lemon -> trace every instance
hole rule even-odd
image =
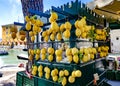
[[[55,51],[56,56],[61,56],[62,55],[62,51],[63,50],[59,49]]]
[[[40,27],[38,27],[37,30],[37,32],[41,32],[42,28]]]
[[[38,32],[36,31],[40,28],[36,25],[33,25],[33,31],[36,32]]]
[[[64,71],[62,70],[60,70],[59,75],[60,77],[64,76]]]
[[[42,48],[41,50],[41,54],[46,54],[46,48]]]
[[[43,26],[43,22],[41,20],[37,19],[36,21],[36,25],[39,26]]]
[[[50,69],[47,67],[45,67],[44,70],[44,72],[49,73],[50,73]]]
[[[51,23],[57,21],[55,20],[51,17],[50,16],[49,21]]]
[[[74,47],[73,49],[72,47],[72,55],[74,55],[78,54],[78,49]]]
[[[101,52],[102,51],[101,47],[98,47],[98,52]]]
[[[40,54],[40,49],[36,49],[36,54]]]
[[[46,58],[46,55],[44,54],[41,55],[41,59],[43,62]]]
[[[84,47],[84,52],[85,54],[89,54],[89,49],[85,48]]]
[[[62,37],[61,33],[57,33],[57,40],[60,41],[61,41]]]
[[[82,54],[84,53],[84,48],[80,48],[79,52]]]
[[[65,25],[64,25],[66,29],[67,30],[71,30],[72,26],[70,22],[67,21],[66,23],[65,21]]]
[[[66,51],[66,56],[68,56],[72,54],[72,52],[70,48],[67,48]]]
[[[68,55],[70,56],[67,56],[68,62],[70,62],[71,63],[73,59],[72,55]]]
[[[70,75],[68,79],[69,83],[74,83],[75,82],[75,78],[71,76]]]
[[[37,65],[33,66],[33,70],[36,71],[38,70],[37,66],[35,66]]]
[[[29,55],[28,59],[31,61],[33,60],[33,55]]]
[[[54,53],[54,48],[50,47],[48,49],[48,53],[53,55]]]
[[[60,26],[60,30],[62,33],[65,29],[65,24],[61,24]]]
[[[75,35],[79,38],[81,35],[81,30],[77,28],[75,31]]]
[[[98,53],[97,52],[96,48],[92,48],[93,55],[94,54]]]
[[[58,79],[58,76],[56,75],[52,77],[52,78],[55,83]]]
[[[91,58],[87,55],[89,54],[85,55],[87,54],[83,55],[82,61],[85,62],[89,61],[90,59]]]
[[[45,73],[45,78],[48,79],[50,78],[50,74],[49,73]]]
[[[42,37],[45,37],[47,34],[47,32],[45,31],[42,32]]]
[[[34,55],[34,50],[32,48],[30,51],[31,56],[32,55]]]
[[[40,59],[40,55],[38,54],[36,54],[35,59],[38,60]]]
[[[53,18],[55,20],[59,19],[58,18],[58,16],[56,12],[52,12],[51,14],[51,18]]]
[[[30,38],[32,36],[34,36],[34,35],[33,31],[30,31],[29,34]]]
[[[49,38],[49,36],[45,36],[44,39],[45,42],[48,42]]]
[[[53,71],[52,69],[51,74],[52,77],[56,75],[56,71],[54,69]]]
[[[25,16],[25,21],[27,22],[31,21],[30,20],[29,16]]]
[[[79,28],[78,25],[79,20],[75,21],[75,24],[74,24],[76,28]]]
[[[31,36],[31,41],[34,42],[35,38],[35,36]]]
[[[40,72],[42,72],[43,68],[43,66],[41,65],[39,65],[38,70]]]
[[[87,36],[87,32],[83,32],[81,35],[82,38],[86,38]]]
[[[96,29],[95,32],[100,35],[102,34],[102,30],[100,29]]]
[[[55,40],[55,36],[56,35],[52,34],[51,33],[50,38],[53,42]]]
[[[75,78],[76,77],[75,74],[75,70],[73,71],[72,72],[71,76]]]
[[[78,55],[74,55],[73,57],[73,61],[76,63],[79,63],[79,59]]]
[[[57,62],[60,62],[62,60],[62,56],[57,56],[56,59]]]
[[[36,71],[32,71],[32,75],[35,76],[37,74]]]
[[[104,57],[104,52],[100,52],[100,57]]]
[[[48,61],[51,62],[53,61],[53,55],[49,55],[48,57]]]
[[[82,72],[80,70],[76,70],[75,73],[76,78],[77,77],[81,77],[82,76]]]
[[[94,60],[93,59],[95,58],[94,55],[95,54],[90,54],[90,59]]]
[[[63,77],[62,84],[64,86],[67,84],[67,80],[66,77]]]
[[[36,20],[34,18],[30,18],[31,24],[35,24],[36,22]]]
[[[70,30],[66,30],[63,32],[63,36],[66,38],[70,38]]]
[[[64,75],[67,76],[69,75],[69,71],[68,70],[64,70]]]
[[[31,26],[30,22],[27,22],[25,28],[26,26],[26,30],[29,30],[27,31],[31,30]]]
[[[38,75],[40,78],[43,76],[43,72],[39,72]]]
[[[54,70],[56,75],[58,74],[58,69],[55,68]]]
[[[53,31],[58,32],[59,31],[59,27],[57,23],[56,22],[52,22],[51,25],[52,32]]]

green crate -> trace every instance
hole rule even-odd
[[[23,86],[34,86],[34,78],[31,79],[29,78],[25,75],[24,74],[23,81]]]
[[[22,83],[23,77],[23,73],[19,72],[18,71],[16,78],[16,86],[23,86],[23,83],[22,85],[23,81]]]
[[[29,77],[24,73],[26,72],[18,72],[17,75],[16,79],[17,77],[16,82],[16,86],[35,86],[34,83],[36,80],[35,78],[29,79],[31,78],[27,78]]]
[[[42,78],[38,78],[37,81],[38,79],[37,84],[36,86],[54,86],[54,83],[53,82]]]
[[[117,71],[115,72],[116,80],[120,81],[120,71]]]
[[[107,79],[111,80],[115,80],[116,79],[115,75],[115,71],[113,70],[108,70],[106,74],[107,74]]]

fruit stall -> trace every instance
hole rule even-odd
[[[25,16],[25,24],[22,24],[23,26],[20,32],[21,34],[26,33],[27,40],[28,56],[28,62],[26,67],[26,71],[20,72],[17,73],[17,75],[16,86],[48,86],[46,85],[53,86],[110,86],[107,84],[106,73],[107,69],[106,68],[106,59],[105,59],[109,52],[109,31],[107,26],[106,28],[106,23],[105,18],[101,17],[85,6],[85,4],[81,3],[82,2],[77,0],[74,2],[68,3],[63,5],[59,7],[56,7],[52,6],[51,9],[43,13],[44,12],[38,12],[30,9],[29,12],[33,14],[34,15],[29,15]],[[44,23],[40,17],[43,17],[47,19]]]

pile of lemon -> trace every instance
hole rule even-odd
[[[109,47],[107,46],[101,46],[97,48],[97,50],[100,55],[100,57],[106,57],[108,54]]]
[[[86,17],[85,17],[81,18],[81,19],[76,21],[74,25],[75,25],[76,29],[75,32],[75,36],[76,34],[77,38],[81,38],[85,39],[88,38],[88,34],[91,29],[95,30],[94,29],[96,28],[92,28],[92,26],[91,25],[87,25],[86,22]]]
[[[60,70],[56,68],[54,68],[52,69],[47,66],[43,67],[44,66],[40,64],[38,67],[35,65],[33,65],[32,70],[32,74],[33,76],[37,76],[37,74],[40,78],[44,78],[42,77],[45,76],[45,79],[51,80],[55,82],[58,82],[62,84],[62,86],[64,86],[69,83],[74,83],[76,78],[80,78],[82,76],[82,72],[79,70],[75,70],[71,71],[71,72],[66,69],[60,69]]]
[[[81,60],[83,63],[86,62],[91,61],[89,60],[94,60],[95,56],[97,53],[97,49],[93,47],[88,47],[86,48],[82,47],[84,48],[80,48],[79,53],[82,55]]]
[[[106,40],[107,32],[105,29],[97,29],[95,30],[96,34],[95,32],[96,36],[95,34],[95,39],[99,41],[105,41]]]
[[[41,32],[42,28],[41,30],[41,26],[43,26],[43,22],[39,19],[35,19],[33,15],[33,17],[25,16],[26,25],[25,26],[26,30],[29,31],[29,36],[31,37],[31,41],[34,42],[36,34],[39,34],[37,33]]]

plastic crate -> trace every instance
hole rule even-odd
[[[112,80],[116,80],[115,73],[115,71],[113,70],[108,70],[106,74],[107,74],[107,79]]]
[[[16,86],[36,86],[34,85],[35,83],[33,82],[36,82],[36,78],[31,78],[33,79],[28,78],[26,74],[24,73],[26,72],[18,72],[17,75],[16,79],[17,77],[16,82]]]
[[[115,74],[116,80],[120,81],[120,71],[116,71]]]

